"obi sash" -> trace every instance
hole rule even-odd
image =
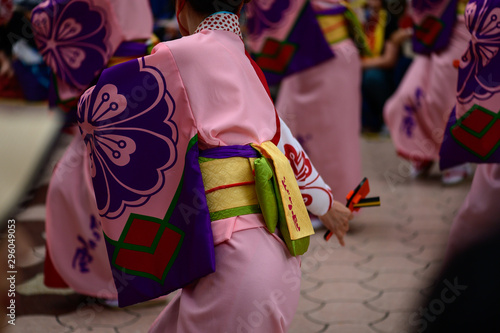
[[[260,145],[219,147],[200,152],[200,165],[204,183],[208,207],[212,221],[240,215],[262,213],[269,232],[274,233],[277,227],[291,254],[295,256],[303,254],[307,251],[309,243],[309,236],[314,233],[309,217],[294,175],[288,160],[275,145],[270,142],[265,142]]]
[[[260,208],[255,187],[254,170],[254,163],[255,159],[260,157],[260,154],[250,146],[224,146],[200,151],[199,161],[204,184],[211,221],[237,216],[262,212]]]
[[[355,12],[347,3],[342,3],[332,8],[318,11],[316,11],[316,17],[326,40],[330,45],[335,44],[344,40],[350,38],[355,42],[362,56],[371,56],[372,54],[369,48],[366,36]]]
[[[317,15],[318,22],[325,37],[325,38],[329,44],[334,44],[349,38],[349,34],[348,23],[343,14],[346,10],[346,7],[340,6],[339,5],[339,9],[335,8],[335,11],[325,11],[317,12],[316,17]]]

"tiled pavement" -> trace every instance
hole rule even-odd
[[[381,196],[382,206],[377,208],[367,208],[355,217],[344,248],[340,247],[333,237],[327,244],[322,237],[325,230],[320,230],[313,236],[310,249],[301,262],[303,274],[299,307],[289,333],[332,332],[348,333],[389,332],[401,333],[414,331],[414,316],[440,267],[451,221],[464,198],[470,185],[470,181],[451,187],[442,186],[436,168],[429,178],[414,180],[409,177],[408,165],[395,155],[389,138],[363,139],[364,174],[370,179],[371,194]],[[20,270],[17,283],[17,317],[15,326],[5,325],[4,332],[10,333],[41,332],[45,333],[74,332],[114,333],[144,333],[165,304],[165,301],[122,309],[107,308],[91,299],[74,293],[70,290],[46,289],[42,283],[44,249],[44,204],[47,176],[28,198],[27,208],[17,215],[18,263]],[[57,156],[46,166],[49,173]]]

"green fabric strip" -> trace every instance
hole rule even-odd
[[[255,179],[255,187],[257,196],[267,228],[272,234],[275,231],[279,218],[277,201],[274,182],[274,174],[273,169],[269,161],[264,157],[254,160],[255,171],[254,175]]]
[[[210,213],[211,222],[212,221],[223,219],[236,216],[252,214],[261,213],[261,210],[259,205],[252,205],[248,206],[245,206],[232,208],[220,211],[218,211]]]
[[[349,23],[349,30],[351,37],[356,44],[362,56],[373,56],[372,52],[370,49],[363,27],[358,19],[356,14],[350,6],[347,6],[347,10],[344,12],[344,16]]]
[[[215,160],[214,158],[200,157],[198,157],[198,160],[200,164],[206,162],[210,161]]]

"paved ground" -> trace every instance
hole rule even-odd
[[[381,196],[382,206],[378,208],[368,208],[354,219],[344,248],[340,247],[333,238],[326,244],[322,238],[324,230],[320,230],[313,236],[310,251],[303,257],[302,266],[303,276],[301,288],[301,299],[290,333],[334,332],[347,333],[390,332],[403,333],[417,329],[414,317],[420,303],[431,285],[441,263],[451,221],[467,192],[470,182],[451,187],[441,185],[438,172],[435,168],[429,178],[414,180],[409,177],[408,165],[395,156],[390,138],[363,139],[364,172],[370,181],[372,194]],[[122,309],[113,309],[105,307],[91,299],[74,293],[70,290],[46,289],[43,284],[45,194],[48,177],[46,175],[27,200],[27,208],[17,215],[18,258],[17,311],[16,326],[7,325],[3,332],[14,333],[41,332],[45,333],[74,332],[115,333],[144,333],[164,306],[165,301]],[[47,166],[48,174],[53,166],[57,154]]]

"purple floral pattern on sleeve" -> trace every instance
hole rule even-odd
[[[109,219],[119,218],[127,206],[141,206],[164,186],[164,171],[172,167],[177,159],[177,146],[178,137],[177,126],[171,119],[175,110],[175,103],[166,87],[165,79],[157,68],[146,66],[144,58],[127,62],[104,71],[98,84],[85,92],[80,99],[78,110],[78,121],[90,158],[91,173],[98,207],[100,215]]]
[[[468,47],[461,60],[458,82],[458,89],[457,96],[459,103],[465,104],[475,98],[479,100],[485,100],[489,98],[494,94],[500,91],[500,57],[499,53],[500,45],[500,7],[489,5],[489,1],[470,1],[466,8],[465,17],[467,27],[471,33],[471,40]]]
[[[36,42],[43,58],[57,76],[64,82],[74,88],[82,90],[86,89],[105,66],[109,60],[114,50],[111,40],[115,40],[117,32],[114,28],[110,17],[109,8],[104,7],[106,3],[98,5],[90,0],[47,0],[32,11],[32,24]]]

